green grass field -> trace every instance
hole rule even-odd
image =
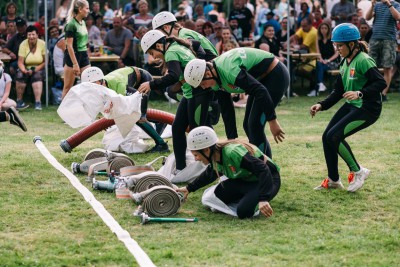
[[[281,167],[282,186],[278,195],[271,203],[275,213],[270,219],[260,218],[241,220],[222,214],[212,213],[201,206],[200,199],[204,189],[190,195],[176,217],[198,217],[200,222],[183,224],[175,223],[140,225],[138,219],[131,215],[136,207],[130,200],[117,200],[114,194],[93,191],[94,195],[139,244],[157,266],[398,266],[400,262],[400,185],[399,181],[400,139],[399,130],[400,94],[390,94],[390,101],[385,103],[381,117],[376,124],[348,139],[359,162],[372,171],[362,190],[352,194],[345,191],[331,191],[317,192],[312,189],[327,176],[321,141],[322,132],[339,105],[311,119],[307,110],[318,99],[301,97],[283,101],[277,110],[280,123],[286,133],[285,142],[273,145],[271,135],[267,129],[275,160]],[[58,116],[54,106],[39,112],[29,109],[21,113],[29,127],[27,133],[5,123],[0,123],[0,182],[0,266],[137,266],[134,258],[63,175],[57,171],[45,160],[32,142],[34,136],[41,136],[45,145],[59,162],[68,169],[72,162],[81,162],[85,154],[91,149],[101,147],[102,134],[98,134],[80,145],[69,154],[64,153],[59,146],[59,142],[77,131],[64,124]],[[157,156],[149,154],[130,155],[137,164],[145,164]],[[163,102],[152,102],[150,106],[175,113],[175,107]],[[241,136],[245,137],[241,124],[245,110],[237,110],[238,129]],[[340,173],[345,182],[348,170],[340,159]],[[220,123],[216,128],[219,135],[223,137],[223,128]],[[80,181],[89,188],[84,175],[79,175]]]

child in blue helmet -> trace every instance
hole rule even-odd
[[[367,53],[368,47],[365,42],[359,41],[360,35],[358,28],[352,24],[348,23],[343,23],[336,27],[332,33],[332,40],[340,55],[343,59],[340,65],[340,74],[337,80],[333,91],[326,99],[317,103],[310,108],[310,113],[313,118],[318,111],[327,110],[343,98],[347,101],[336,113],[331,120],[322,136],[325,158],[328,170],[328,176],[316,190],[335,188],[344,188],[339,176],[338,167],[338,154],[345,161],[350,170],[348,192],[354,192],[361,188],[370,172],[367,168],[362,167],[357,161],[349,145],[345,139],[357,132],[371,125],[376,122],[380,115],[382,107],[381,92],[386,87],[386,83],[379,71],[374,60]]]

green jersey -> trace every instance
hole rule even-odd
[[[129,77],[130,74],[136,75],[133,68],[131,67],[124,67],[126,68],[121,68],[114,71],[106,75],[104,78],[107,82],[108,88],[122,95],[126,95],[126,90],[128,85]]]
[[[241,163],[242,159],[249,151],[241,144],[231,143],[222,148],[221,155],[222,153],[222,164],[217,163],[218,171],[223,173],[226,176],[231,179],[237,179],[239,178],[245,181],[256,181],[258,180],[257,176],[249,172],[248,170],[241,168]],[[263,156],[267,157],[267,164],[271,164],[275,166],[279,173],[279,166],[266,156],[257,148],[253,146],[255,150],[254,157],[259,158]]]
[[[376,67],[376,63],[367,53],[361,52],[360,54],[353,58],[349,65],[346,60],[340,67],[340,72],[342,79],[343,85],[345,92],[352,91],[358,91],[362,89],[366,84],[368,80],[365,74],[370,68]],[[345,101],[359,108],[363,105],[363,98],[358,99],[349,101],[350,100]]]
[[[191,50],[175,42],[168,47],[168,48],[165,54],[165,62],[174,61],[179,61],[181,65],[182,69],[182,71],[180,75],[179,80],[180,81],[184,80],[183,71],[185,67],[190,60],[195,59],[195,57]],[[182,84],[182,89],[184,97],[188,99],[192,98],[192,89],[190,85],[186,83]]]
[[[71,21],[66,24],[64,29],[65,31],[65,38],[73,38],[73,49],[78,52],[87,51],[88,37],[88,33],[85,22],[83,19],[80,24],[74,17]]]
[[[179,31],[178,36],[179,38],[186,39],[193,39],[200,42],[201,47],[206,51],[208,51],[215,55],[216,56],[218,56],[218,53],[215,47],[207,38],[200,34],[195,31],[185,28],[181,28]]]
[[[245,91],[241,88],[235,86],[236,79],[240,72],[244,69],[249,72],[261,62],[266,59],[272,59],[275,57],[273,54],[259,49],[242,47],[244,48],[239,48],[233,49],[227,52],[216,58],[214,61],[216,68],[221,84],[216,85],[211,89],[216,91],[221,88],[230,93],[244,93]],[[267,69],[255,71],[260,74],[258,77],[254,76],[257,80]]]

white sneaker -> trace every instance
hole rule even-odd
[[[319,90],[318,88],[319,92],[323,92],[327,90],[327,88],[323,83],[319,83]]]
[[[317,91],[315,89],[313,90],[309,93],[306,95],[309,97],[313,97],[318,95]]]
[[[332,189],[343,189],[344,187],[340,179],[337,181],[336,182],[331,180],[330,178],[325,178],[327,179],[324,179],[320,186],[315,187],[314,190]]]
[[[181,170],[175,169],[172,173],[172,175],[176,176],[181,172],[183,171]]]
[[[164,93],[164,94],[166,98],[169,102],[171,104],[175,104],[178,102],[176,100],[170,97],[169,96],[167,92]]]
[[[367,178],[371,171],[365,168],[361,167],[360,171],[352,173],[349,174],[349,185],[347,191],[352,192],[354,192],[361,188],[363,186],[364,182]]]

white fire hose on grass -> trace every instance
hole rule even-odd
[[[80,183],[79,179],[75,176],[68,170],[61,165],[51,154],[47,149],[43,143],[40,136],[36,136],[33,140],[34,143],[44,157],[48,160],[51,165],[67,177],[70,182],[81,194],[84,198],[93,208],[103,221],[118,238],[126,247],[135,258],[137,262],[140,266],[155,266],[154,264],[148,256],[142,249],[135,240],[131,238],[130,234],[119,225],[119,224],[105,208],[94,196],[87,188]]]

